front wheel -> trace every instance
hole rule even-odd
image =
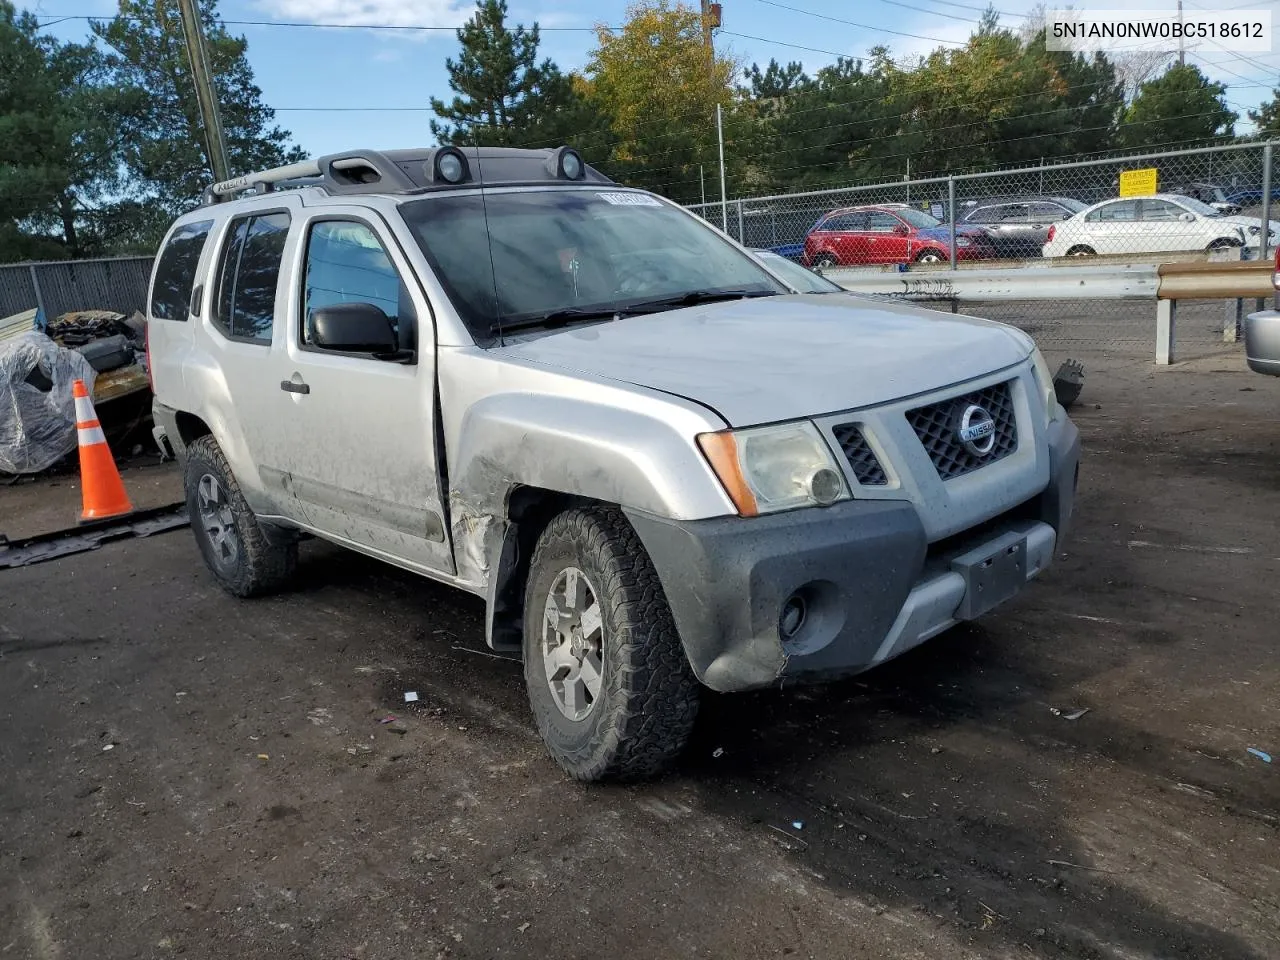
[[[825,269],[833,267],[837,265],[837,259],[832,253],[823,253],[816,256],[812,262],[812,266],[816,268]]]
[[[604,507],[569,510],[554,518],[540,537],[532,559],[525,597],[523,655],[527,691],[538,730],[552,757],[570,776],[583,781],[644,779],[662,771],[683,751],[693,726],[699,704],[699,686],[687,660],[656,572],[636,534],[619,510]]]
[[[920,252],[915,258],[916,262],[922,264],[935,264],[944,262],[945,257],[940,251],[933,249],[927,249]]]

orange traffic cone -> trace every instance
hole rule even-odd
[[[127,494],[84,382],[78,379],[73,383],[81,473],[83,509],[79,519],[81,523],[111,518],[131,513],[134,509]]]

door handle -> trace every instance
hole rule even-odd
[[[310,388],[308,384],[286,380],[280,382],[280,388],[287,392],[302,394],[309,394]]]

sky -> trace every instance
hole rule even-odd
[[[253,24],[229,24],[229,29],[248,38],[248,56],[266,103],[277,111],[277,121],[312,156],[352,148],[389,149],[431,144],[429,98],[451,99],[444,59],[457,54],[458,42],[452,30],[382,30],[310,26],[318,23],[456,28],[472,14],[475,0],[222,0],[218,10],[226,21],[257,21]],[[986,0],[723,0],[723,27],[716,37],[716,49],[734,54],[746,63],[796,60],[811,73],[841,56],[860,57],[876,45],[888,45],[895,60],[925,54],[940,46],[959,46],[975,27]],[[538,22],[542,29],[541,56],[553,58],[565,72],[583,67],[594,45],[593,24],[619,25],[625,20],[626,0],[508,0],[509,24]],[[1236,132],[1250,130],[1245,111],[1270,97],[1272,88],[1280,84],[1280,45],[1265,53],[1236,53],[1208,44],[1189,49],[1186,60],[1228,87],[1227,101],[1242,116]],[[117,9],[113,0],[15,0],[38,15],[48,31],[63,40],[82,39],[88,34],[88,17],[108,17]],[[1280,0],[1185,0],[1185,10],[1269,9],[1280,32]],[[1171,0],[1074,0],[1076,9],[1167,8]],[[1039,0],[994,0],[1003,24],[1016,28]]]

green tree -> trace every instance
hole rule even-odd
[[[1254,123],[1256,128],[1255,137],[1259,139],[1270,139],[1280,135],[1280,89],[1273,89],[1272,99],[1264,103],[1256,110],[1248,110],[1248,117]]]
[[[538,62],[539,28],[536,21],[530,30],[519,24],[512,30],[506,25],[507,7],[505,0],[478,0],[474,15],[456,34],[461,48],[459,57],[445,59],[454,98],[448,103],[432,96],[429,103],[437,118],[430,121],[431,132],[444,144],[514,145],[556,136],[574,111],[580,107],[572,83],[549,58]]]
[[[150,221],[135,225],[138,231],[154,239],[172,215],[196,201],[212,180],[212,167],[207,154],[206,139],[191,74],[176,0],[120,0],[117,16],[110,21],[93,23],[93,31],[110,50],[106,62],[117,85],[138,95],[139,103],[126,124],[127,142],[124,157],[133,188],[133,197],[154,213]],[[215,0],[205,0],[199,5],[219,104],[230,171],[233,176],[304,159],[306,154],[290,144],[291,134],[275,125],[275,112],[264,103],[246,55],[247,39],[230,34],[219,18]]]
[[[716,55],[704,44],[701,13],[683,4],[669,0],[640,0],[629,7],[625,23],[617,34],[605,26],[597,26],[597,44],[585,69],[584,93],[610,121],[614,140],[608,173],[687,203],[699,197],[699,165],[711,169],[717,158],[715,117],[717,105],[728,109],[734,101],[733,81],[738,69],[732,58]]]
[[[120,186],[121,118],[132,106],[128,94],[106,82],[106,68],[100,51],[92,44],[62,44],[40,32],[35,16],[19,12],[6,0],[0,0],[0,215],[0,257],[11,259],[34,257],[82,257],[100,254],[111,246],[111,198]]]
[[[914,156],[913,171],[936,174],[977,167],[987,168],[1105,150],[1111,146],[1123,100],[1123,87],[1106,57],[1047,50],[1043,30],[1024,40],[1012,31],[1000,29],[993,18],[986,15],[982,24],[963,48],[934,51],[916,70],[904,71],[888,65],[894,102],[900,107],[899,138]]]
[[[1132,148],[1155,148],[1178,145],[1191,146],[1234,136],[1234,125],[1239,116],[1225,102],[1226,86],[1209,81],[1195,65],[1175,65],[1159,77],[1143,84],[1126,112],[1119,133],[1120,146]]]

